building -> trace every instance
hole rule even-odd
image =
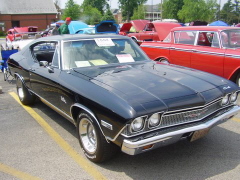
[[[144,5],[145,9],[146,9],[145,14],[145,19],[148,20],[153,21],[157,20],[161,20],[160,4],[155,4],[157,5]]]
[[[114,18],[118,24],[121,23],[122,23],[122,14],[120,9],[111,9],[112,15],[113,13]]]
[[[5,32],[9,29],[13,27],[35,26],[37,26],[39,31],[46,29],[47,26],[53,22],[57,21],[59,19],[58,15],[59,15],[57,10],[53,2],[53,0],[19,0],[0,0],[0,33],[1,31]]]

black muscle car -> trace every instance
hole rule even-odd
[[[77,128],[77,132],[80,144],[87,158],[94,162],[102,162],[112,157],[120,147],[122,151],[130,155],[134,155],[176,142],[183,139],[193,141],[203,136],[214,126],[231,118],[239,112],[240,108],[237,104],[237,99],[240,88],[233,83],[223,78],[200,71],[184,67],[151,61],[141,49],[128,37],[117,35],[108,34],[104,35],[73,35],[51,36],[38,39],[30,43],[19,52],[11,55],[8,61],[8,66],[12,75],[16,78],[17,91],[20,101],[24,104],[32,104],[37,97],[52,108],[72,122]]]

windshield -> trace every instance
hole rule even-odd
[[[233,30],[226,30],[221,32],[221,39],[223,47],[228,48],[240,48],[240,29],[237,29]]]
[[[149,59],[143,52],[137,44],[130,39],[122,39],[100,38],[97,38],[89,40],[69,41],[63,43],[63,59],[62,57],[63,65],[63,69],[67,70],[73,68],[80,67],[80,68],[92,66],[100,66],[112,64],[117,63],[132,63],[137,61],[141,61]]]

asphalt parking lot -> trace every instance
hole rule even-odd
[[[120,152],[111,160],[102,164],[96,164],[92,163],[85,158],[80,148],[76,135],[75,128],[72,124],[42,103],[38,100],[33,106],[22,106],[18,101],[14,79],[10,78],[10,81],[3,81],[3,72],[0,72],[0,84],[2,91],[0,97],[0,179],[5,180],[21,179],[72,180],[104,179],[121,180],[128,180],[132,179],[141,180],[149,179],[190,180],[201,180],[205,179],[218,180],[238,180],[240,176],[240,115],[212,129],[206,137],[194,142],[182,141],[178,143],[135,156],[130,156]]]

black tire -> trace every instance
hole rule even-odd
[[[81,111],[78,116],[77,123],[77,134],[79,141],[81,147],[86,157],[91,161],[96,163],[100,163],[105,161],[108,160],[114,156],[119,149],[116,145],[112,143],[108,143],[100,130],[100,129],[95,121],[92,117],[91,115],[84,111]]]
[[[240,87],[240,72],[237,76],[235,83]]]
[[[25,86],[19,77],[16,77],[16,84],[17,92],[19,99],[20,100],[22,104],[27,105],[33,104],[35,102],[36,96],[34,94],[30,93],[28,89]]]
[[[165,58],[161,58],[156,61],[166,64],[170,64],[168,60]]]

